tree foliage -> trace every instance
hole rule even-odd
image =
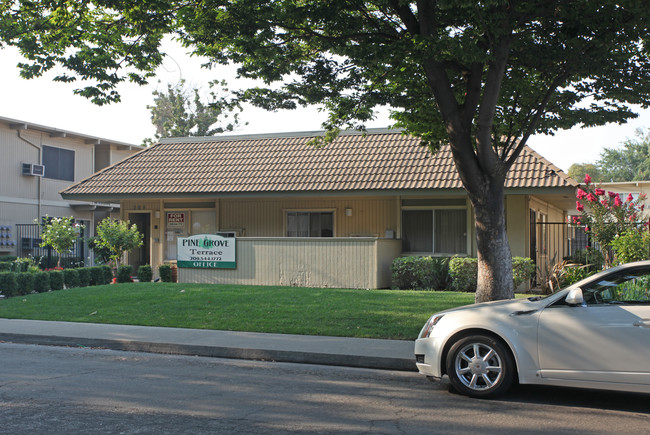
[[[610,267],[613,263],[612,253],[616,239],[629,232],[635,232],[639,234],[648,231],[648,221],[643,217],[645,195],[640,195],[635,198],[631,193],[624,200],[619,193],[607,191],[600,186],[593,183],[590,176],[586,175],[584,179],[584,190],[578,187],[576,195],[576,208],[582,215],[572,217],[571,223],[584,227],[586,232],[596,241],[604,259],[605,267]],[[617,246],[623,246],[622,242]]]
[[[51,247],[57,252],[58,256],[57,267],[61,267],[61,260],[62,254],[71,250],[79,238],[84,226],[74,222],[74,217],[51,218],[46,215],[42,225],[40,238],[42,239],[41,247]]]
[[[99,103],[116,100],[115,85],[123,80],[144,81],[161,62],[159,46],[164,33],[172,34],[196,54],[206,56],[211,64],[237,63],[239,76],[262,80],[265,85],[238,91],[239,99],[270,110],[320,103],[328,112],[326,141],[336,135],[338,128],[363,128],[377,106],[391,106],[396,125],[417,136],[433,151],[448,142],[460,177],[474,207],[479,261],[477,301],[513,296],[511,257],[505,229],[504,188],[505,177],[530,136],[576,125],[595,126],[636,117],[627,103],[650,106],[650,63],[647,52],[649,11],[646,2],[635,0],[520,1],[508,0],[463,1],[345,0],[145,0],[137,2],[94,0],[79,3],[53,0],[35,3],[26,1],[4,2],[0,23],[0,41],[19,46],[29,61],[21,66],[24,76],[37,76],[59,64],[66,72],[57,78],[67,81],[77,77],[96,82],[77,91]]]
[[[109,257],[114,263],[116,268],[119,268],[119,262],[123,254],[141,246],[143,242],[143,235],[138,230],[135,224],[129,225],[129,222],[110,218],[106,218],[97,225],[95,244],[109,252]]]
[[[220,87],[226,93],[225,82],[213,81],[209,83],[210,91],[205,102],[200,89],[196,87],[187,88],[184,79],[178,84],[174,86],[168,83],[166,91],[154,91],[154,104],[146,107],[151,111],[151,120],[156,129],[154,139],[144,139],[144,145],[150,145],[155,141],[168,137],[212,136],[225,131],[232,131],[239,122],[238,116],[240,110],[238,105],[230,103],[225,97],[218,94],[213,88]],[[220,125],[217,124],[232,116],[231,122]]]
[[[636,132],[636,138],[627,140],[618,147],[610,148],[606,148],[601,152],[600,157],[595,163],[577,163],[570,166],[568,174],[576,180],[580,180],[588,173],[594,181],[601,182],[614,182],[650,180],[650,130],[646,131],[639,129]]]

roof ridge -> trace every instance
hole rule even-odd
[[[183,137],[161,138],[159,143],[180,143],[203,142],[218,142],[240,140],[273,139],[274,138],[308,138],[326,135],[326,130],[314,130],[312,131],[280,132],[272,133],[253,133],[237,134],[221,136],[195,136]],[[338,136],[368,135],[389,134],[403,134],[405,129],[385,127],[387,128],[369,128],[364,131],[356,130],[342,130]]]
[[[570,184],[579,185],[579,183],[571,177],[560,168],[555,165],[543,156],[528,145],[524,145],[524,149],[529,153],[533,155],[536,159],[541,160],[541,162],[547,166],[552,170],[559,176]]]

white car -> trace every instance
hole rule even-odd
[[[618,266],[596,274],[550,296],[491,302],[466,306],[434,314],[423,327],[415,344],[416,365],[420,373],[435,379],[448,375],[452,387],[461,393],[474,397],[493,397],[505,392],[513,383],[549,385],[650,393],[650,260]]]

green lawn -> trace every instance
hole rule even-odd
[[[314,335],[381,338],[414,340],[420,329],[432,313],[454,307],[473,303],[474,293],[379,290],[321,289],[286,287],[160,283],[129,283],[121,284],[69,289],[0,300],[0,317],[8,318],[139,325]]]

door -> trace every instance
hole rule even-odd
[[[128,253],[128,259],[129,263],[133,268],[133,274],[137,273],[139,266],[143,265],[150,264],[150,225],[151,215],[148,213],[128,213],[128,219],[131,224],[135,224],[137,226],[138,230],[143,236],[143,243],[140,247],[135,249]]]
[[[543,377],[594,382],[612,382],[650,385],[650,269],[632,271],[626,270],[604,278],[582,289],[585,304],[581,306],[570,306],[561,301],[545,309],[540,316],[538,343],[540,368]]]

